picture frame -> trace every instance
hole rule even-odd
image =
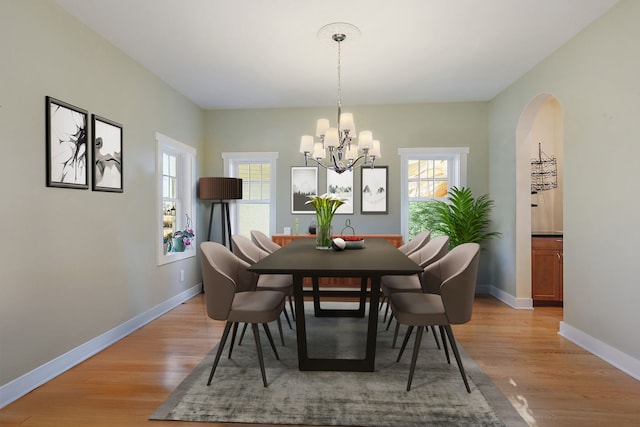
[[[92,145],[93,149],[92,166],[92,191],[116,192],[123,193],[123,129],[122,125],[113,121],[92,113],[92,126],[93,134]]]
[[[388,166],[377,166],[374,168],[361,168],[361,214],[388,214]]]
[[[346,203],[342,205],[336,210],[335,214],[354,214],[353,201],[353,189],[354,183],[353,174],[353,170],[349,170],[339,174],[331,169],[327,169],[326,184],[327,189],[326,193],[346,200]]]
[[[291,167],[291,213],[296,214],[315,214],[314,206],[311,203],[307,204],[308,196],[314,195],[318,194],[318,167]]]
[[[89,163],[87,146],[88,142],[88,112],[80,108],[47,95],[45,99],[46,135],[46,186],[79,189],[89,189]]]

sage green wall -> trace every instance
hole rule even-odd
[[[469,147],[468,168],[468,183],[476,195],[488,193],[488,103],[424,104],[342,107],[354,114],[357,130],[373,130],[374,138],[381,140],[382,156],[375,165],[389,165],[389,215],[361,215],[359,194],[355,194],[354,215],[338,215],[333,228],[341,228],[348,217],[358,233],[400,233],[400,158],[397,151],[399,147]],[[312,219],[312,215],[291,215],[290,210],[290,166],[304,166],[304,158],[298,151],[301,135],[315,133],[315,121],[322,116],[335,122],[336,107],[318,108],[237,110],[214,110],[207,113],[207,139],[205,173],[213,175],[222,173],[223,164],[221,157],[221,152],[266,151],[278,152],[277,173],[277,217],[276,232],[281,233],[284,226],[293,226],[295,217],[300,217],[301,231],[305,230]],[[326,189],[326,172],[319,173],[319,191],[323,193]],[[354,174],[354,188],[360,188],[360,170]]]
[[[490,113],[491,193],[497,200],[500,229],[511,238],[498,240],[494,246],[497,259],[492,272],[493,283],[513,295],[525,292],[517,287],[515,281],[516,260],[514,235],[518,225],[514,215],[516,202],[515,183],[516,128],[520,114],[528,103],[539,94],[548,93],[557,98],[563,111],[564,123],[564,322],[594,338],[636,359],[640,359],[640,342],[637,338],[640,327],[640,312],[637,307],[640,296],[640,289],[636,267],[640,229],[637,224],[640,213],[640,201],[636,196],[640,173],[640,131],[638,124],[640,57],[637,53],[637,45],[640,40],[640,1],[624,0],[493,100]]]
[[[156,181],[155,177],[156,131],[193,146],[202,154],[204,113],[153,75],[70,16],[51,1],[3,0],[0,4],[0,124],[3,154],[0,172],[1,204],[0,219],[3,229],[3,243],[0,247],[0,384],[4,384],[164,302],[200,282],[200,269],[195,258],[158,267],[156,263]],[[47,94],[123,124],[124,130],[124,194],[87,191],[45,187],[45,98]],[[179,269],[185,269],[185,282],[179,281]]]

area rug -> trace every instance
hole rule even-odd
[[[263,388],[253,337],[249,328],[242,344],[234,347],[231,360],[226,347],[210,387],[206,383],[215,355],[215,347],[152,415],[149,419],[233,423],[380,427],[467,426],[527,426],[525,422],[476,364],[460,348],[472,393],[467,392],[452,354],[452,364],[447,364],[443,350],[438,349],[431,333],[424,336],[411,390],[406,391],[412,348],[408,346],[400,362],[396,362],[399,348],[392,348],[393,328],[386,332],[381,322],[378,332],[375,372],[302,372],[297,370],[296,333],[283,321],[285,347],[281,345],[275,324],[271,325],[280,359],[276,359],[263,332],[261,333],[268,386]],[[307,307],[305,316],[310,357],[326,357],[330,355],[347,358],[363,358],[366,337],[366,318],[315,318],[311,307]],[[334,306],[349,303],[330,303]]]

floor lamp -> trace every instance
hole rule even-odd
[[[226,246],[227,238],[229,243],[229,248],[232,249],[231,236],[231,227],[228,200],[233,200],[242,199],[242,179],[238,178],[222,177],[203,177],[199,179],[198,192],[198,198],[202,200],[212,200],[211,206],[207,239],[210,240],[211,230],[215,204],[221,204],[221,222],[222,244]]]

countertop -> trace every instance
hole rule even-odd
[[[532,237],[563,237],[563,231],[532,231]]]

